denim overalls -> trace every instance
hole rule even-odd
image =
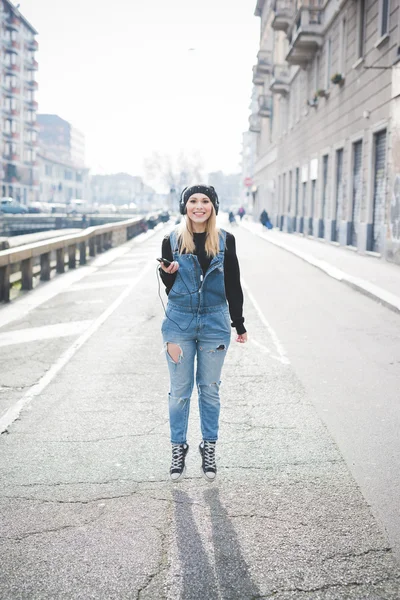
[[[170,417],[171,443],[186,444],[186,439],[191,395],[194,384],[194,360],[197,355],[196,383],[198,388],[199,408],[203,440],[216,441],[218,437],[218,426],[220,407],[219,389],[221,372],[231,336],[230,317],[225,293],[224,276],[224,261],[226,232],[220,229],[219,242],[219,252],[212,260],[204,276],[197,256],[190,254],[179,254],[176,232],[171,233],[170,238],[173,260],[179,262],[179,269],[173,286],[169,293],[166,314],[162,324],[163,344],[174,343],[181,348],[181,356],[176,364],[166,351],[170,377],[169,410]]]

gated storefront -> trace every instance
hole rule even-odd
[[[308,226],[308,234],[310,235],[314,235],[314,222],[313,224],[314,218],[315,203],[316,187],[316,181],[315,179],[311,181],[311,198],[309,215]]]
[[[299,231],[299,212],[298,214],[299,206],[299,190],[300,172],[299,168],[296,168],[295,181],[295,214],[294,225],[293,227],[294,231]]]
[[[383,246],[382,231],[385,218],[385,193],[386,187],[385,183],[386,175],[386,130],[385,130],[374,135],[374,177],[373,200],[372,234],[368,249],[377,252],[381,252]]]
[[[326,207],[327,196],[328,174],[328,154],[323,157],[323,171],[322,190],[322,194],[321,217],[321,228],[319,234],[320,238],[324,238],[325,234],[325,229]]]
[[[352,211],[350,235],[350,239],[348,243],[357,248],[358,242],[358,232],[359,228],[362,193],[362,154],[363,144],[361,140],[353,144],[353,162],[352,185]]]
[[[343,217],[343,149],[338,149],[336,152],[336,175],[335,198],[335,204],[336,202],[335,211],[335,234],[333,237],[332,241],[339,241],[340,224]]]

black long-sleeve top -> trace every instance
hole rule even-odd
[[[226,236],[226,245],[224,257],[224,270],[225,292],[228,303],[231,320],[231,326],[236,328],[238,334],[242,334],[246,332],[244,325],[243,310],[243,294],[240,281],[240,271],[236,251],[235,237],[227,231]],[[194,253],[198,259],[204,275],[209,267],[212,258],[206,255],[205,246],[206,233],[193,233],[195,248]],[[167,259],[173,262],[173,255],[169,235],[163,239],[162,246],[162,257]],[[176,277],[176,273],[171,274],[165,273],[160,267],[160,272],[161,278],[166,288],[167,295],[172,287]]]

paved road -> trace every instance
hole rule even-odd
[[[243,275],[250,292],[246,293],[246,318],[252,341],[245,346],[232,344],[224,373],[218,483],[211,485],[201,480],[196,446],[199,440],[198,415],[194,401],[189,434],[188,478],[175,487],[168,482],[169,452],[166,400],[168,378],[159,329],[163,309],[158,298],[155,265],[163,232],[101,255],[96,262],[38,288],[12,307],[0,309],[0,425],[15,416],[18,406],[26,406],[0,439],[0,599],[15,600],[86,599],[195,600],[201,598],[249,600],[257,598],[331,600],[400,598],[400,568],[392,549],[398,539],[395,526],[384,531],[384,518],[395,506],[382,504],[382,480],[398,479],[394,460],[396,411],[392,400],[399,374],[399,321],[397,316],[248,233],[236,228]],[[376,419],[377,412],[387,418],[386,425]],[[386,363],[389,352],[395,364]]]

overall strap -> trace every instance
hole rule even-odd
[[[171,250],[173,254],[178,253],[179,251],[178,240],[177,235],[175,230],[173,230],[170,235],[170,240]]]
[[[219,254],[220,252],[223,256],[225,252],[226,242],[226,231],[222,229],[220,229],[219,234]]]

